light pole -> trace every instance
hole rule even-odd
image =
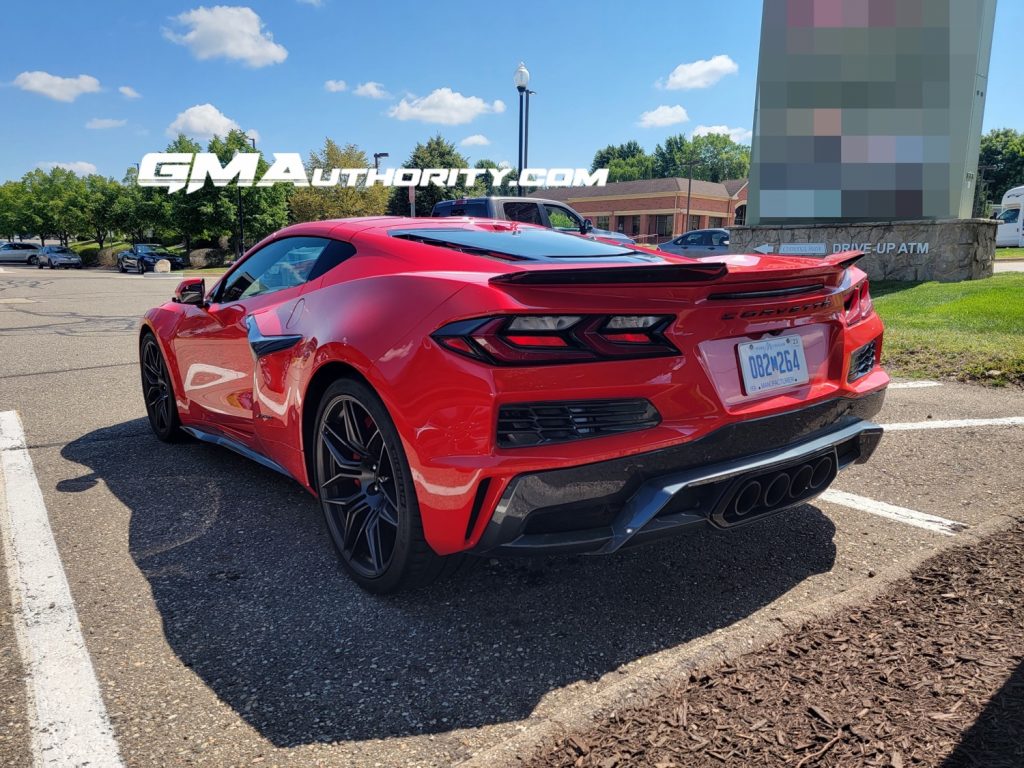
[[[529,101],[529,97],[532,92],[528,88],[530,74],[524,63],[521,61],[514,73],[513,80],[519,94],[519,131],[518,168],[517,177],[521,178],[524,167],[527,162]],[[523,194],[522,187],[519,187],[519,195]]]
[[[238,214],[238,229],[239,233],[237,249],[237,258],[241,258],[244,253],[243,207],[241,189],[240,185],[236,179],[237,202]],[[254,151],[256,149],[256,139],[250,136],[246,136],[252,145]]]
[[[379,169],[379,162],[381,158],[389,157],[389,152],[377,152],[373,154],[374,166],[375,171]]]
[[[692,159],[685,162],[688,170],[687,204],[686,207],[686,219],[683,230],[685,232],[690,230],[690,222],[691,216],[690,212],[693,172],[693,168],[696,163],[696,161]]]

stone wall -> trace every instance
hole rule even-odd
[[[750,253],[769,245],[774,254],[786,249],[786,244],[802,244],[805,250],[815,251],[821,255],[851,248],[865,251],[868,255],[857,264],[866,271],[871,279],[914,281],[932,280],[951,282],[992,276],[995,251],[996,222],[988,219],[947,219],[867,223],[737,226],[731,227],[730,252]]]

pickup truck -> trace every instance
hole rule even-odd
[[[542,198],[506,197],[492,196],[440,201],[434,207],[431,213],[432,217],[462,216],[515,221],[538,225],[562,231],[578,233],[587,237],[619,245],[634,245],[635,241],[621,233],[594,228],[592,222],[562,202]]]

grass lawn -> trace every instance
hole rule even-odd
[[[208,267],[204,268],[188,268],[184,271],[184,275],[189,276],[199,276],[203,277],[212,276],[216,277],[221,275],[228,271],[229,267]]]
[[[962,380],[975,380],[1000,385],[1011,383],[1024,386],[1024,273],[1005,273],[985,279],[952,283],[912,283],[889,281],[872,282],[871,289],[877,310],[886,324],[883,363],[892,374],[910,377],[950,377]]]
[[[997,248],[995,252],[995,257],[997,260],[1010,259],[1024,259],[1024,248],[1005,248]]]

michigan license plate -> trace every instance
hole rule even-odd
[[[809,379],[801,336],[790,335],[772,338],[754,342],[743,342],[738,345],[738,355],[745,391],[748,395],[807,383]]]

